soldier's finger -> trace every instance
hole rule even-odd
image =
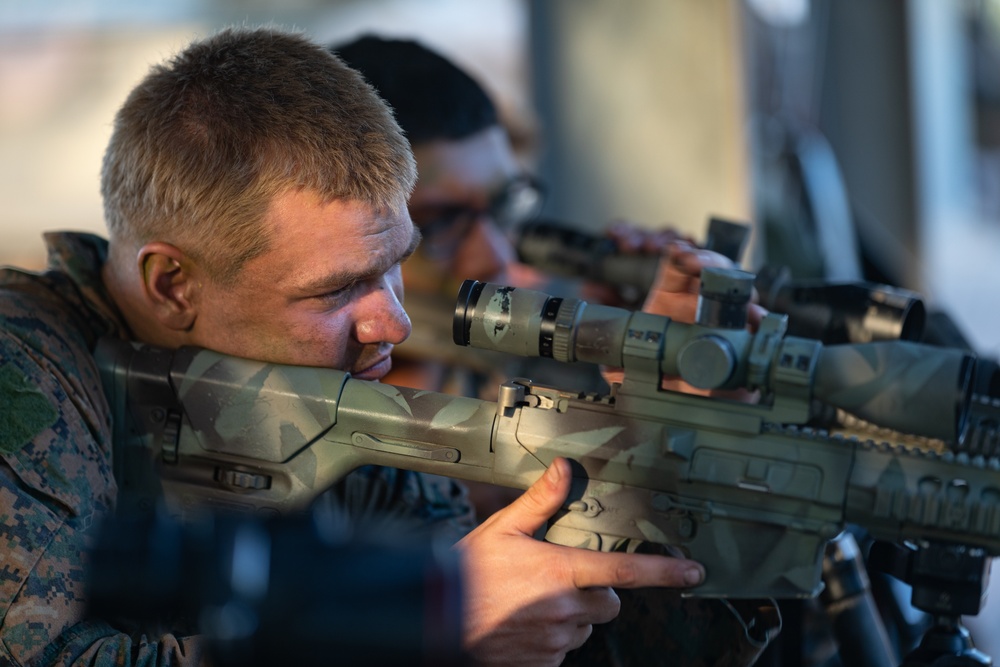
[[[621,603],[617,594],[612,587],[594,587],[581,590],[581,612],[579,618],[580,624],[601,624],[606,623],[614,619],[620,611]]]
[[[606,553],[575,549],[573,553],[568,555],[572,572],[573,584],[579,588],[608,586],[620,588],[663,587],[688,587],[697,585],[704,580],[704,569],[702,565],[692,560],[644,554]]]
[[[642,230],[632,225],[623,222],[619,222],[607,229],[607,235],[615,244],[619,251],[627,253],[635,253],[643,247],[645,236]]]
[[[685,250],[671,255],[671,262],[682,272],[691,275],[698,275],[702,269],[708,267],[733,268],[733,261],[721,254],[710,250],[700,249]]]
[[[570,646],[571,650],[581,647],[591,635],[593,630],[593,624],[580,625],[573,634],[573,636],[570,640]]]
[[[568,461],[562,458],[556,458],[540,478],[510,505],[493,515],[494,524],[508,531],[532,535],[545,524],[552,515],[563,505],[569,492],[571,473]]]

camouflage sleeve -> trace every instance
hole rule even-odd
[[[134,629],[127,633],[119,622],[86,618],[85,581],[87,554],[94,526],[113,508],[116,490],[111,468],[110,423],[97,372],[86,348],[53,333],[39,318],[32,318],[30,337],[12,335],[9,329],[0,333],[0,562],[0,665],[204,665],[198,638]]]

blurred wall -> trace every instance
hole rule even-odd
[[[188,40],[198,28],[178,23],[163,27],[140,26],[130,31],[118,30],[109,33],[75,25],[46,26],[38,25],[16,30],[8,26],[0,32],[0,224],[0,262],[37,266],[44,260],[40,232],[55,229],[104,230],[98,187],[101,158],[115,111],[133,84],[144,74],[148,66]]]
[[[750,213],[739,35],[739,3],[728,0],[631,0],[625,5],[597,0],[551,0],[530,3],[535,101],[541,117],[541,171],[553,190],[548,213],[590,230],[601,229],[615,218],[625,218],[647,227],[675,226],[703,240],[708,215],[716,214],[747,221]]]

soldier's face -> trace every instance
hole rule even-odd
[[[403,267],[404,280],[408,290],[427,292],[457,290],[457,285],[466,278],[507,283],[507,272],[515,258],[514,248],[490,210],[491,201],[520,171],[505,131],[499,127],[493,127],[461,140],[440,140],[414,145],[414,154],[417,164],[418,180],[409,202],[411,217],[424,235],[423,245]]]
[[[402,307],[403,294],[400,262],[413,251],[419,236],[405,211],[400,216],[378,215],[367,205],[352,201],[323,202],[311,191],[296,191],[277,196],[264,221],[273,234],[268,251],[246,263],[234,285],[223,286],[207,279],[202,287],[199,314],[192,331],[194,344],[229,354],[278,363],[338,368],[363,379],[379,379],[391,368],[391,349],[409,335],[411,325]]]

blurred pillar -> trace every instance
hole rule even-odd
[[[631,0],[626,4],[593,0],[530,1],[533,90],[542,130],[540,172],[552,187],[546,213],[584,229],[598,230],[615,218],[626,218],[647,227],[675,226],[702,240],[709,214],[749,221],[750,211],[738,3],[731,0]]]
[[[971,155],[970,102],[962,39],[961,4],[933,0],[842,2],[823,0],[828,5],[829,24],[822,125],[838,156],[859,222],[859,235],[869,255],[892,280],[912,289],[923,290],[928,287],[924,266],[932,249],[927,242],[929,233],[956,217],[970,214]]]

